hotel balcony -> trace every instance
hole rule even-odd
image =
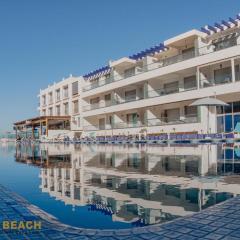
[[[139,100],[144,104],[140,106],[149,107],[161,103],[161,104],[173,102],[189,100],[209,96],[227,94],[237,90],[240,80],[240,61],[239,57],[234,59],[226,60],[211,64],[200,66],[197,68],[192,68],[167,75],[162,78],[155,78],[143,83],[129,85],[111,92],[107,92],[107,95],[102,94],[96,95],[94,104],[90,104],[83,106],[84,117],[102,114],[103,110],[99,110],[105,108],[103,113],[108,113],[122,111],[129,109],[139,108]],[[109,96],[106,101],[105,96]],[[119,109],[115,107],[119,105]]]
[[[92,110],[97,109],[108,107],[131,102],[138,101],[143,99],[152,98],[168,95],[186,91],[194,90],[198,88],[196,87],[192,87],[190,90],[189,88],[185,89],[181,89],[177,86],[178,87],[171,87],[159,89],[152,90],[145,93],[145,97],[142,95],[134,95],[123,98],[121,98],[117,100],[115,99],[111,101],[107,101],[99,102],[95,104],[90,104],[83,107],[83,111],[88,111]]]
[[[132,73],[128,75],[123,74],[119,74],[115,72],[113,72],[105,79],[98,79],[94,82],[85,86],[83,89],[83,93],[99,87],[112,83],[116,82],[135,76],[137,76],[150,71],[168,66],[191,59],[201,56],[205,56],[205,54],[208,61],[206,62],[209,62],[210,55],[208,54],[212,54],[219,51],[236,46],[237,46],[237,39],[238,38],[234,37],[229,39],[228,39],[218,42],[216,41],[211,44],[198,48],[191,48],[187,49],[187,51],[181,53],[173,56],[162,58],[154,58],[152,63],[143,65],[142,67],[137,66],[134,71],[130,72]]]
[[[161,118],[148,119],[147,121],[147,125],[148,127],[155,126],[172,125],[178,124],[193,123],[197,123],[198,121],[198,116],[197,114],[194,114],[190,115],[186,115],[182,118],[169,118],[165,117]]]
[[[174,125],[185,124],[194,123],[198,123],[199,121],[199,117],[197,113],[195,114],[190,114],[182,116],[174,117],[164,117],[148,119],[145,121],[138,120],[134,122],[119,122],[112,124],[107,124],[103,122],[100,123],[96,125],[91,125],[85,126],[83,127],[84,131],[92,131],[107,130],[120,129],[139,128],[150,127],[159,126]]]

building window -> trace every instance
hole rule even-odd
[[[56,108],[56,115],[59,116],[61,115],[60,109],[60,105],[57,105]]]
[[[79,104],[78,100],[77,100],[73,102],[73,114],[75,114],[79,113]]]
[[[124,71],[124,76],[125,78],[130,77],[135,75],[135,67],[127,69]]]
[[[195,106],[186,106],[184,107],[185,117],[192,117],[197,116],[197,107]]]
[[[185,90],[194,89],[197,87],[196,78],[196,77],[194,74],[193,76],[185,77],[184,80],[184,88]]]
[[[190,47],[192,48],[183,49],[182,51],[182,55],[183,59],[188,59],[194,57],[195,51],[194,47]]]
[[[231,67],[225,67],[227,68],[223,68],[215,70],[214,71],[214,80],[215,84],[219,84],[232,82],[231,81],[232,77],[231,74]]]
[[[60,101],[60,89],[57,89],[56,92],[56,101]]]
[[[100,98],[99,97],[95,97],[97,98],[90,99],[90,103],[91,105],[98,104],[100,102]]]
[[[136,113],[130,113],[132,114],[127,114],[127,122],[130,127],[137,125],[137,124],[139,120],[139,115]]]
[[[165,94],[169,94],[179,92],[179,82],[177,81],[173,82],[164,84],[164,92]]]
[[[64,105],[64,113],[65,115],[69,115],[69,105],[70,104],[66,103]]]
[[[73,83],[72,84],[72,95],[77,95],[78,93],[78,81]]]
[[[53,108],[49,108],[49,116],[52,116],[53,114]]]
[[[176,108],[178,109],[171,109],[165,110],[166,122],[174,122],[179,121],[180,117],[180,109]]]
[[[45,108],[42,112],[42,115],[45,116],[46,116],[46,112]]]
[[[99,118],[99,130],[104,130],[105,128],[105,118],[101,118],[100,120]]]
[[[136,89],[128,91],[125,92],[125,100],[127,101],[131,101],[136,100]]]
[[[64,98],[68,98],[69,97],[68,90],[68,86],[64,86],[63,89],[63,96]]]
[[[79,116],[77,119],[77,126],[80,127],[81,125],[81,118]]]
[[[233,122],[232,115],[225,115],[225,132],[229,132],[233,131],[233,125],[232,120]]]
[[[49,104],[52,104],[53,102],[53,95],[51,91],[48,96],[49,98]]]
[[[232,103],[227,103],[230,104],[224,107],[224,112],[225,114],[232,113]]]
[[[42,98],[42,105],[45,106],[46,104],[46,95],[43,95]]]
[[[104,96],[105,101],[111,101],[111,94],[108,94]]]
[[[214,50],[215,51],[216,51],[227,48],[233,46],[237,45],[237,40],[235,36],[235,34],[231,34],[233,35],[224,36],[226,37],[220,38],[218,39],[213,42]]]

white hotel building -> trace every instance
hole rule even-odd
[[[71,133],[83,136],[125,135],[142,133],[153,134],[177,132],[182,133],[189,133],[193,132],[204,133],[230,132],[234,130],[236,124],[240,119],[240,14],[235,17],[212,25],[208,25],[200,30],[194,29],[169,39],[158,45],[131,56],[112,61],[106,66],[81,77],[70,77],[43,90],[39,93],[40,103],[39,110],[41,116],[67,116],[71,116]],[[196,100],[205,97],[214,97],[230,104],[226,107],[193,107],[189,105]]]

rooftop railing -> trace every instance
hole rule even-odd
[[[114,75],[102,80],[99,80],[95,82],[84,87],[83,90],[84,92],[109,84],[113,82],[120,81],[133,76],[139,75],[146,72],[153,70],[171,65],[180,62],[196,57],[209,54],[218,51],[238,45],[237,44],[236,36],[234,40],[229,43],[223,44],[222,43],[221,47],[217,46],[214,44],[210,44],[206,46],[199,48],[195,48],[191,51],[173,56],[163,59],[160,60],[150,64],[144,65],[141,69],[141,71],[138,66],[137,69],[139,70],[134,72],[136,73],[130,76],[126,76],[118,74],[115,73]]]

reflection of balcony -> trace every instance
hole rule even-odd
[[[124,76],[124,75],[115,74],[109,78],[103,80],[99,80],[95,83],[90,84],[84,87],[83,91],[88,91],[105,85],[114,82],[123,80],[127,78],[141,74],[152,70],[157,69],[180,62],[196,57],[212,53],[228,48],[232,47],[237,45],[237,41],[231,41],[231,44],[222,44],[220,47],[215,44],[210,44],[206,46],[196,49],[177,55],[173,56],[163,59],[157,61],[157,62],[146,65],[142,68],[141,67],[141,71],[136,71],[132,74]]]

